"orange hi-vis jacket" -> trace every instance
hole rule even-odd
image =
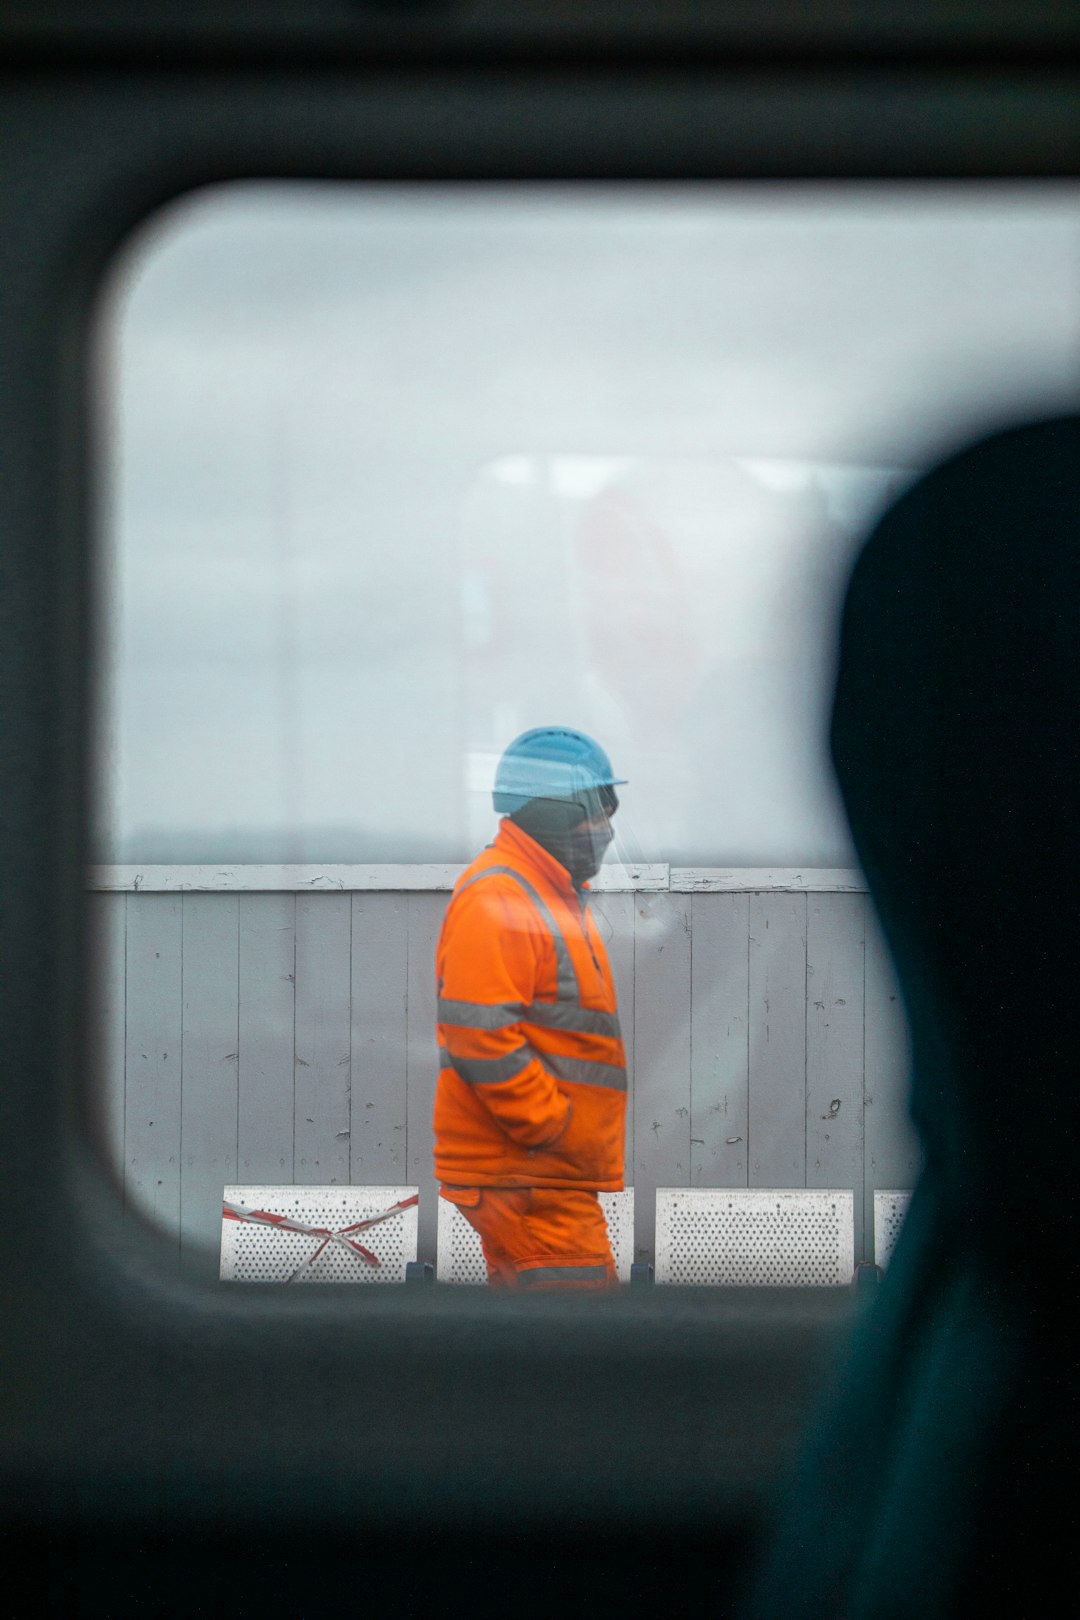
[[[584,893],[576,891],[564,867],[508,819],[504,819],[494,842],[466,870],[455,887],[436,950],[440,1068],[434,1112],[436,1178],[458,1186],[533,1186],[619,1191],[623,1186],[626,1095],[626,1068],[610,965]]]

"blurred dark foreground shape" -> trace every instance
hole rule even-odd
[[[927,1160],[892,1262],[816,1427],[749,1607],[756,1620],[865,1620],[1063,1613],[1074,1574],[1078,1449],[1076,1339],[1072,1313],[1079,1266],[1080,1097],[1075,1056],[1077,534],[1080,510],[1080,421],[1067,418],[1002,433],[949,460],[916,485],[882,519],[857,562],[846,600],[832,730],[832,751],[853,833],[899,973],[914,1033],[913,1111]]]

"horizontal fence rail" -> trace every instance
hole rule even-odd
[[[368,891],[449,892],[465,869],[463,865],[329,865],[100,865],[89,868],[88,888],[104,892],[359,892]],[[776,890],[796,892],[867,892],[863,874],[855,869],[772,869],[682,868],[656,863],[633,866],[606,864],[589,885],[592,892],[752,892]]]
[[[357,1185],[409,1183],[420,1187],[419,1257],[435,1260],[438,1190],[432,1174],[431,1117],[436,1073],[434,946],[458,867],[113,867],[89,872],[99,1039],[98,1098],[107,1145],[127,1208],[152,1220],[193,1264],[215,1273],[223,1186],[236,1184]],[[907,1114],[908,1040],[899,994],[860,873],[648,867],[608,869],[592,903],[612,961],[628,1055],[627,1183],[635,1188],[635,1258],[654,1260],[656,1187],[850,1188],[854,1195],[855,1261],[873,1258],[874,1191],[913,1186],[919,1155]]]

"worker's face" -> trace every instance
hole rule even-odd
[[[578,871],[586,878],[594,876],[599,870],[607,850],[613,838],[611,820],[614,810],[609,813],[601,809],[579,825],[574,834],[581,852]],[[584,867],[591,863],[591,870],[584,872]]]
[[[611,818],[618,802],[613,789],[605,788],[591,792],[580,799],[539,799],[531,801],[515,818],[525,831],[534,838],[566,868],[575,884],[579,886],[597,873],[612,838]]]
[[[593,864],[587,876],[594,876],[598,871],[613,837],[611,822],[618,807],[618,797],[613,787],[605,786],[589,795],[586,804],[586,819],[578,829],[583,845],[590,851],[589,858]]]

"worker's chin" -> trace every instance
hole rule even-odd
[[[576,866],[568,869],[573,884],[578,887],[595,877],[599,871],[602,863],[590,864],[583,866]]]

